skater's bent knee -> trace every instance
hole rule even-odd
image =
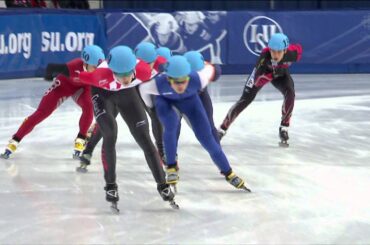
[[[295,90],[291,89],[289,89],[286,91],[286,95],[290,97],[295,97]]]
[[[116,142],[117,136],[117,132],[113,130],[101,130],[101,132],[103,136],[104,140],[106,140]]]

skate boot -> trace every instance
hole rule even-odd
[[[175,195],[172,191],[169,184],[158,184],[157,187],[157,189],[160,195],[164,201],[168,201],[170,205],[173,209],[179,209],[179,207],[176,203],[174,199]]]
[[[80,161],[80,166],[76,168],[76,171],[82,173],[86,173],[88,171],[87,166],[90,165],[92,156],[91,154],[84,153],[79,157]]]
[[[251,192],[251,190],[245,186],[245,184],[244,180],[239,177],[233,172],[232,171],[229,175],[225,176],[226,180],[232,185],[236,188],[238,189],[242,189],[248,192]]]
[[[279,146],[282,147],[289,147],[289,146],[288,142],[287,142],[289,138],[288,133],[288,127],[284,126],[280,126],[279,131],[279,136],[281,141],[279,142]]]
[[[219,140],[221,140],[226,134],[226,130],[225,130],[221,128],[217,129]]]
[[[0,155],[2,159],[8,159],[12,153],[13,154],[15,152],[19,143],[19,142],[13,139],[11,139],[8,144],[5,150],[5,152]]]
[[[86,142],[87,141],[81,138],[77,138],[75,139],[74,150],[73,159],[78,160],[79,160],[79,158],[81,154],[85,148]]]
[[[173,188],[175,193],[177,193],[177,186],[176,186],[179,180],[178,169],[176,164],[175,166],[167,167],[166,172],[166,183],[172,186]]]
[[[118,213],[119,211],[118,207],[117,206],[117,202],[119,201],[118,188],[116,183],[111,183],[113,184],[106,184],[105,188],[104,189],[106,192],[106,201],[107,201],[112,203],[111,208],[114,213]]]

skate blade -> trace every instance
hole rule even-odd
[[[0,155],[0,158],[5,159],[9,159],[9,155],[5,153],[4,153]]]
[[[80,160],[80,155],[75,153],[76,154],[73,154],[72,158],[75,160]]]
[[[113,202],[111,206],[110,207],[113,213],[118,214],[120,211],[117,206],[117,203]]]
[[[245,186],[243,186],[240,188],[250,193],[252,192],[250,189]]]
[[[286,142],[283,141],[279,142],[279,146],[283,148],[288,148],[289,146],[290,145]]]
[[[83,173],[87,173],[88,172],[88,168],[87,170],[86,166],[78,166],[80,167],[76,167],[76,172]]]
[[[169,201],[169,203],[171,207],[172,208],[177,210],[180,209],[179,205],[173,200],[171,201]]]
[[[177,184],[170,184],[170,186],[171,188],[175,195],[176,193],[177,195]]]

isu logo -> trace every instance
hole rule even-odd
[[[272,19],[265,16],[256,16],[247,22],[244,29],[243,36],[244,43],[248,50],[253,54],[257,56],[261,53],[262,49],[266,47],[271,36],[276,33],[280,32],[282,33],[283,31],[281,27],[277,22]]]

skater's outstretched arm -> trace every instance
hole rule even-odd
[[[141,84],[139,88],[140,94],[146,106],[150,108],[153,108],[153,101],[151,97],[153,95],[159,95],[158,89],[156,83],[154,79],[148,82]]]
[[[62,74],[66,76],[67,77],[69,77],[69,70],[67,64],[63,64],[49,63],[47,66],[46,71],[44,77],[45,80],[48,81],[52,81],[58,74]]]
[[[296,62],[300,60],[302,55],[302,46],[299,44],[290,44],[288,48],[287,49],[286,54],[285,54],[283,59],[282,62]]]
[[[221,74],[221,70],[220,66],[216,65],[213,65],[209,63],[206,63],[204,68],[201,70],[197,72],[200,78],[201,84],[201,90],[202,90],[211,82],[215,81],[219,78]]]

